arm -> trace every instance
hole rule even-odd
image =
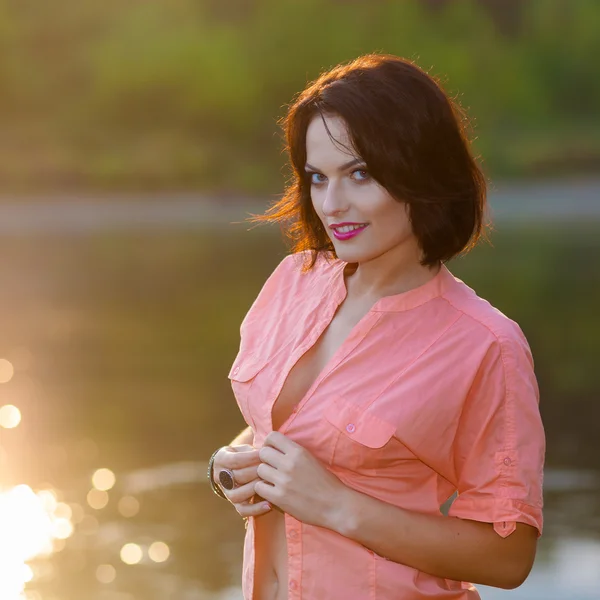
[[[230,443],[225,446],[225,448],[246,445],[253,446],[254,434],[250,426],[241,431]],[[216,484],[220,483],[218,481],[217,469],[213,469],[213,480]]]
[[[253,445],[254,434],[250,426],[245,429],[228,444],[230,446],[244,445],[245,444],[249,445]]]
[[[333,523],[337,531],[359,542],[385,557],[439,577],[511,589],[522,584],[532,568],[538,538],[542,531],[542,485],[545,439],[539,408],[539,395],[530,352],[523,337],[516,335],[490,347],[483,361],[463,407],[452,449],[455,482],[459,493],[446,516],[409,511],[364,495],[344,486],[337,495],[341,508]]]
[[[446,516],[404,509],[353,489],[300,445],[278,431],[268,433],[259,454],[261,462],[257,469],[256,492],[268,501],[301,522],[330,529],[372,550],[384,558],[440,578],[477,583],[508,589],[516,588],[527,578],[535,558],[537,539],[542,532],[542,483],[545,440],[538,404],[537,386],[525,346],[508,347],[501,353],[499,345],[493,345],[474,380],[468,397],[463,406],[452,447],[447,450],[450,458],[449,479],[456,487],[458,495]]]
[[[261,502],[255,493],[254,488],[257,477],[257,468],[260,461],[257,449],[253,448],[254,434],[251,428],[247,427],[234,438],[230,444],[220,448],[214,456],[213,468],[211,474],[214,484],[219,487],[226,498],[231,502],[242,517],[259,516],[271,510],[271,506]],[[233,490],[223,490],[219,483],[217,473],[224,468],[232,470],[237,484]]]
[[[344,486],[337,502],[338,509],[331,520],[331,529],[362,544],[387,559],[404,564],[438,577],[510,589],[520,586],[530,572],[535,557],[537,538],[537,529],[524,523],[518,523],[515,531],[504,539],[494,531],[492,524],[457,518],[423,514],[402,509]]]

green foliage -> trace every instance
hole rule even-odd
[[[0,5],[0,119],[4,133],[0,146],[0,179],[6,187],[30,189],[65,186],[226,189],[239,192],[275,192],[282,188],[280,143],[276,122],[296,93],[326,68],[368,52],[386,52],[411,58],[433,75],[439,76],[446,90],[466,108],[475,125],[475,147],[491,176],[520,176],[596,169],[600,161],[600,66],[596,58],[600,53],[600,4],[594,0],[535,0],[523,3],[518,34],[502,33],[493,17],[477,0],[455,0],[434,11],[418,0],[358,2],[326,0],[273,0],[235,1],[159,0],[89,3],[64,0],[58,6],[28,1]]]

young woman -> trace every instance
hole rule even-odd
[[[451,274],[444,262],[471,248],[484,233],[485,180],[470,152],[464,116],[433,78],[408,61],[389,55],[368,55],[323,74],[296,98],[283,121],[293,178],[285,196],[258,220],[282,222],[293,242],[293,251],[275,268],[242,322],[240,349],[229,374],[235,396],[249,428],[211,457],[211,481],[247,520],[242,590],[246,600],[360,600],[477,599],[476,583],[510,589],[519,586],[530,573],[542,527],[542,481],[546,439],[539,411],[539,395],[529,346],[519,326]],[[439,509],[456,491],[458,495],[445,516]]]

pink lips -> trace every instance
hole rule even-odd
[[[339,240],[346,240],[356,236],[365,229],[368,225],[364,225],[359,228],[353,230],[345,233],[340,232],[336,231],[335,227],[340,227],[344,225],[350,225],[349,223],[347,224],[339,224],[336,226],[332,226],[333,232],[334,237]]]

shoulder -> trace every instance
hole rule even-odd
[[[313,284],[317,280],[323,277],[330,275],[335,266],[339,261],[336,259],[330,259],[321,253],[318,255],[314,264],[309,270],[305,270],[305,266],[309,265],[311,261],[311,256],[310,251],[306,250],[286,255],[278,264],[267,280],[268,283],[276,284],[301,285]]]
[[[527,343],[524,333],[518,323],[493,305],[490,301],[480,296],[470,287],[460,279],[452,275],[452,283],[446,289],[443,297],[451,306],[463,316],[462,325],[477,331],[482,335],[502,346],[509,346],[517,344]]]
[[[311,290],[320,289],[319,282],[325,282],[336,262],[319,255],[313,268],[305,272],[302,267],[310,260],[309,250],[285,255],[269,275],[264,283],[244,320],[243,325],[247,325],[250,321],[260,318],[265,312],[281,314],[289,310],[300,301],[307,307],[307,300],[312,297]]]
[[[461,332],[461,345],[455,360],[461,364],[455,370],[459,372],[471,363],[469,387],[461,412],[468,423],[480,423],[491,415],[498,415],[510,432],[514,432],[519,423],[538,427],[540,394],[534,367],[534,360],[527,340],[519,324],[495,307],[487,300],[479,296],[461,280],[455,278],[455,283],[450,285],[445,298],[458,311],[462,313],[457,323]]]
[[[435,373],[447,388],[447,396],[453,399],[448,405],[456,408],[459,414],[465,414],[466,421],[480,422],[484,415],[499,410],[513,422],[518,412],[535,410],[539,395],[534,369],[533,357],[527,340],[519,324],[496,307],[488,300],[480,296],[464,282],[450,273],[443,281],[441,299],[437,303],[437,313],[448,312],[451,324],[444,332],[432,352],[430,362]]]
[[[453,276],[443,295],[445,299],[461,316],[458,322],[465,339],[474,352],[476,346],[483,350],[488,360],[483,362],[492,361],[510,377],[510,373],[516,370],[523,370],[532,372],[534,363],[529,344],[523,331],[518,323],[493,305],[488,300],[481,297],[471,288],[461,280]]]

